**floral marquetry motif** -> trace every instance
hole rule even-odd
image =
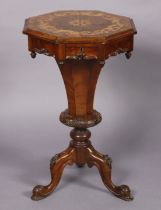
[[[40,37],[45,37],[51,40],[59,42],[63,41],[67,42],[74,38],[78,41],[82,41],[82,38],[88,39],[93,38],[106,41],[110,36],[118,34],[131,33],[131,34],[135,33],[135,29],[133,23],[133,21],[129,18],[122,16],[115,15],[104,12],[96,11],[59,11],[37,16],[33,17],[26,20],[26,24],[23,32],[32,35],[40,33]]]

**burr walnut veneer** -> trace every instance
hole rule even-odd
[[[125,17],[98,11],[59,11],[28,18],[25,22],[23,33],[28,35],[28,48],[31,53],[31,57],[35,58],[37,54],[43,54],[55,58],[63,78],[66,90],[68,101],[68,108],[60,114],[60,121],[64,124],[73,128],[70,133],[71,141],[68,148],[64,151],[56,155],[52,158],[50,163],[51,181],[47,186],[38,185],[33,189],[32,200],[38,200],[46,197],[54,191],[60,180],[64,167],[68,164],[70,165],[74,163],[79,167],[83,167],[86,163],[90,167],[95,166],[98,168],[100,175],[105,186],[116,196],[124,200],[132,200],[132,196],[129,187],[125,185],[116,186],[111,179],[111,172],[112,168],[111,163],[111,158],[107,155],[102,155],[93,148],[89,139],[91,134],[88,128],[100,123],[102,118],[100,113],[93,108],[94,95],[97,81],[101,70],[105,63],[105,60],[112,56],[125,52],[126,58],[130,58],[133,47],[133,40],[136,30],[132,19]]]

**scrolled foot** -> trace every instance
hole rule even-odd
[[[48,196],[50,193],[45,192],[47,191],[47,187],[46,186],[38,185],[36,186],[35,186],[32,192],[32,194],[31,199],[37,201],[42,199]]]
[[[59,183],[61,176],[63,172],[64,167],[68,164],[72,164],[74,160],[74,149],[72,148],[68,148],[68,149],[61,153],[56,155],[51,159],[50,166],[51,176],[51,180],[50,184],[45,186],[39,185],[35,186],[33,190],[33,195],[32,193],[31,199],[36,201],[45,198],[52,193]]]
[[[131,194],[130,188],[126,185],[117,186],[114,184],[113,183],[111,178],[112,166],[112,159],[107,155],[103,155],[95,150],[93,147],[89,147],[91,148],[88,148],[89,154],[88,152],[89,157],[88,166],[91,167],[94,165],[98,168],[99,172],[103,182],[106,187],[111,193],[117,197],[126,201],[134,200]]]
[[[114,192],[113,192],[115,196],[120,197],[118,198],[122,199],[126,201],[130,201],[133,200],[133,197],[131,193],[130,188],[126,185],[123,185],[116,187],[118,189]]]

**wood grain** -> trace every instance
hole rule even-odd
[[[94,126],[101,122],[102,118],[100,113],[94,109],[94,97],[97,83],[101,70],[105,63],[105,60],[124,52],[128,60],[131,56],[131,51],[133,50],[134,34],[136,34],[136,28],[131,18],[98,11],[76,11],[59,11],[33,17],[28,18],[25,22],[23,33],[28,35],[28,48],[31,53],[31,57],[35,58],[37,54],[43,54],[55,58],[60,70],[64,83],[66,91],[68,103],[68,107],[60,115],[60,121],[66,125],[74,128],[70,133],[71,141],[69,147],[63,152],[58,154],[51,159],[50,167],[51,177],[51,181],[47,186],[38,185],[33,189],[32,200],[39,200],[46,197],[52,193],[59,183],[65,166],[75,163],[79,167],[83,167],[86,163],[89,167],[96,166],[98,169],[101,177],[104,184],[115,196],[128,201],[133,199],[129,187],[125,185],[116,186],[112,181],[111,174],[112,170],[111,159],[108,155],[103,155],[96,151],[92,145],[90,139],[91,133],[87,128]]]

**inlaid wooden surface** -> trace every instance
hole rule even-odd
[[[91,144],[90,139],[91,133],[87,128],[94,126],[101,122],[101,114],[94,109],[94,97],[97,81],[102,68],[105,64],[105,60],[120,53],[124,53],[129,60],[133,46],[133,38],[136,31],[133,21],[129,18],[98,11],[58,11],[29,18],[25,22],[25,26],[23,32],[28,35],[28,48],[31,53],[31,57],[35,58],[37,54],[43,54],[52,57],[54,57],[60,69],[67,93],[68,105],[67,109],[60,114],[60,121],[66,125],[74,128],[70,133],[71,141],[69,147],[63,152],[58,154],[52,158],[50,163],[51,181],[48,185],[45,186],[39,185],[34,188],[32,198],[34,200],[39,200],[46,197],[52,193],[57,186],[61,178],[65,166],[75,163],[77,166],[82,167],[86,164],[90,167],[95,166],[98,168],[100,175],[105,186],[116,196],[124,200],[133,200],[129,186],[123,185],[117,186],[112,181],[111,174],[112,170],[111,159],[108,155],[103,155],[96,151]]]
[[[68,41],[74,38],[78,41],[82,41],[82,38],[86,38],[106,39],[113,35],[125,33],[134,33],[135,31],[132,20],[129,18],[122,16],[114,15],[109,13],[97,11],[59,11],[50,13],[29,18],[26,20],[26,24],[23,32],[32,35],[38,35],[43,36],[51,40]]]

